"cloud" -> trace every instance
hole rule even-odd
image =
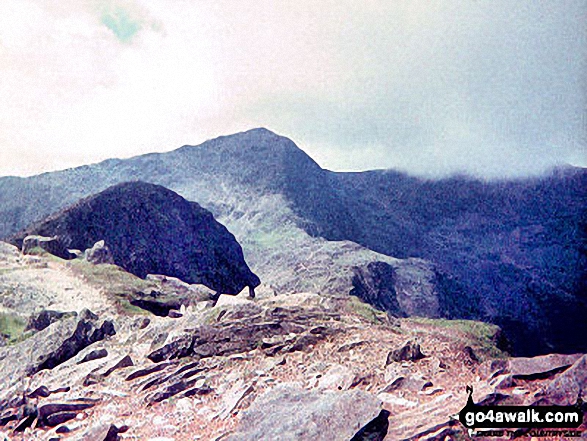
[[[115,157],[125,157],[151,151],[163,151],[257,126],[266,127],[290,137],[327,169],[348,170],[391,167],[435,177],[462,171],[485,176],[536,174],[555,164],[567,162],[587,166],[585,125],[587,61],[586,3],[581,0],[564,2],[508,2],[504,0],[400,1],[251,1],[64,0],[57,2],[3,0],[0,4],[0,139],[0,174],[27,174]]]

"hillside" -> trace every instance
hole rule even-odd
[[[246,261],[263,282],[278,294],[306,291],[328,294],[355,294],[398,315],[483,319],[500,325],[512,341],[516,354],[587,351],[587,343],[581,336],[586,334],[586,244],[587,171],[580,169],[563,169],[545,177],[511,181],[485,182],[463,177],[438,180],[422,180],[391,171],[336,173],[322,169],[291,141],[262,128],[215,139],[198,146],[186,146],[169,153],[145,155],[125,160],[110,160],[97,164],[26,178],[0,177],[0,236],[7,236],[53,212],[119,182],[138,179],[162,185],[207,208],[241,243]]]
[[[253,300],[222,295],[215,306],[205,297],[189,296],[174,317],[157,316],[136,308],[119,308],[119,294],[148,289],[164,290],[161,279],[143,280],[109,264],[94,265],[79,258],[67,261],[49,255],[33,256],[20,254],[17,248],[0,241],[0,438],[40,440],[216,440],[285,440],[348,441],[379,414],[388,420],[378,439],[421,441],[485,439],[468,433],[454,418],[467,401],[466,385],[473,386],[475,403],[570,405],[575,403],[586,385],[586,355],[550,355],[531,358],[511,358],[501,351],[499,327],[475,321],[413,318],[394,319],[351,296],[327,296],[311,293],[294,293]],[[179,283],[167,290],[169,296],[184,297],[184,291],[198,288]]]
[[[86,250],[99,241],[104,241],[111,252],[115,264],[142,278],[150,274],[158,274],[175,277],[192,284],[200,283],[220,293],[237,294],[245,287],[252,289],[259,285],[259,279],[250,270],[244,260],[241,247],[227,229],[215,220],[212,214],[195,203],[187,201],[177,194],[161,186],[136,181],[116,185],[61,210],[11,237],[9,241],[21,248],[24,237],[31,235],[57,237],[61,244],[70,249]]]

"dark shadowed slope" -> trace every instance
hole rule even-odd
[[[335,173],[323,170],[290,140],[262,128],[243,133],[214,139],[196,147],[185,146],[176,151],[102,163],[28,178],[0,178],[0,236],[6,235],[70,203],[118,182],[139,179],[163,185],[209,209],[237,238],[253,271],[279,292],[308,291],[345,294],[352,290],[380,306],[399,309],[401,313],[484,319],[503,325],[520,354],[557,351],[587,351],[586,301],[585,297],[587,173],[584,169],[564,169],[545,177],[488,183],[464,177],[436,180],[423,180],[392,171],[353,173]],[[385,256],[427,259],[398,261]]]
[[[390,171],[378,171],[354,174],[338,173],[331,176],[345,191],[351,212],[364,221],[364,229],[352,240],[376,251],[397,256],[419,256],[434,262],[442,276],[440,282],[452,297],[443,303],[442,315],[449,317],[477,317],[500,325],[506,329],[520,353],[533,353],[554,350],[586,350],[587,321],[582,319],[587,311],[587,171],[582,169],[558,169],[548,176],[511,181],[485,182],[465,177],[456,177],[437,181],[421,180]]]
[[[189,202],[177,194],[161,186],[140,182],[128,182],[111,187],[96,195],[86,198],[15,235],[10,241],[19,245],[26,235],[58,236],[65,247],[84,250],[100,240],[104,240],[112,252],[115,263],[136,275],[144,277],[148,274],[162,274],[180,278],[190,283],[201,283],[221,293],[238,294],[245,286],[256,287],[260,281],[250,270],[244,260],[242,250],[232,234],[222,225],[215,220],[212,214],[194,202]]]

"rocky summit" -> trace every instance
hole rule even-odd
[[[251,272],[244,260],[242,249],[231,233],[222,225],[216,221],[211,213],[194,202],[187,201],[177,194],[161,186],[140,182],[129,182],[116,185],[81,201],[40,221],[10,238],[11,243],[21,246],[31,242],[31,236],[49,236],[60,242],[62,248],[86,250],[86,258],[92,261],[111,262],[140,277],[145,277],[149,274],[160,274],[179,278],[189,283],[201,283],[220,293],[237,294],[245,287],[255,288],[259,283],[258,277]],[[64,257],[64,253],[57,253],[49,249],[52,254]]]

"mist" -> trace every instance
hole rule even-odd
[[[587,3],[581,0],[562,2],[453,1],[286,2],[252,1],[152,2],[154,1],[62,1],[58,3],[7,1],[0,3],[0,98],[4,104],[0,110],[0,175],[28,175],[105,159],[166,150],[261,126],[291,138],[323,167],[333,170],[397,169],[422,176],[439,177],[460,172],[486,178],[532,176],[559,164],[587,165],[587,90]]]

